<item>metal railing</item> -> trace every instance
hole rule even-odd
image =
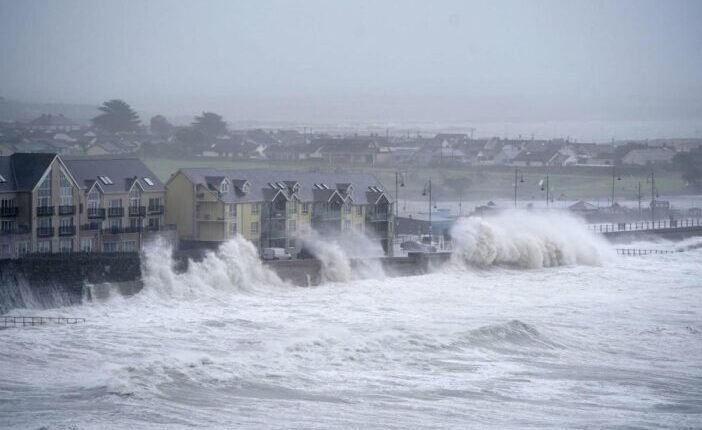
[[[85,323],[85,318],[65,317],[47,317],[25,316],[0,316],[0,323],[4,328],[11,327],[44,325],[49,323],[60,324],[71,324]]]
[[[54,235],[54,231],[55,231],[53,227],[40,227],[36,229],[37,235],[37,237],[53,237]]]
[[[1,208],[0,209],[0,217],[15,217],[17,216],[19,211],[17,206],[6,206]]]
[[[386,211],[385,213],[381,212],[377,212],[375,213],[371,212],[366,214],[366,220],[370,222],[387,221],[388,219],[388,214]]]
[[[588,230],[598,233],[606,233],[632,231],[646,231],[664,229],[669,229],[695,227],[702,227],[702,218],[685,218],[683,219],[672,219],[674,220],[665,219],[653,221],[640,221],[628,223],[592,224],[588,225]]]
[[[54,206],[39,206],[36,208],[37,212],[37,216],[53,216],[54,214]]]
[[[122,217],[124,214],[124,208],[122,207],[109,207],[108,210],[108,217]]]
[[[651,249],[622,248],[616,248],[616,252],[620,255],[631,256],[637,256],[653,254],[669,254],[673,253],[682,252],[682,251],[669,250]]]
[[[151,214],[162,214],[164,210],[164,206],[162,205],[152,205],[148,206],[148,213]]]
[[[76,227],[74,226],[59,226],[59,228],[58,232],[59,236],[71,236],[76,234]]]
[[[104,219],[105,217],[106,210],[103,208],[87,208],[87,218],[90,219]]]
[[[146,207],[144,206],[129,206],[128,209],[128,216],[131,217],[144,217],[146,214]]]
[[[76,206],[74,205],[62,205],[60,206],[59,207],[59,212],[58,210],[59,215],[74,215],[76,212]]]

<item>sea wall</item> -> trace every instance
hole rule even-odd
[[[135,293],[141,289],[141,266],[139,254],[135,253],[72,253],[70,254],[32,254],[19,259],[10,259],[0,260],[0,314],[17,307],[37,307],[42,308],[68,305],[80,303],[85,296],[90,297],[95,294],[101,295],[106,292],[104,287],[92,290],[91,285],[109,285],[110,289],[125,294]]]
[[[681,240],[692,237],[702,236],[702,226],[693,226],[689,227],[661,228],[653,230],[634,230],[624,231],[602,232],[601,234],[611,242],[616,243],[625,243],[638,240],[642,240],[660,238],[668,240]]]

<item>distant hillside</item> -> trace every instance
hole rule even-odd
[[[0,97],[0,121],[29,121],[43,114],[62,114],[80,124],[89,124],[91,118],[95,117],[98,113],[96,106],[58,103],[34,103],[11,100]]]

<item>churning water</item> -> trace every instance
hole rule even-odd
[[[556,218],[544,221],[505,219],[471,221],[456,228],[457,251],[452,264],[426,276],[332,282],[311,289],[288,286],[259,264],[249,243],[232,241],[182,274],[172,272],[167,250],[156,247],[145,261],[145,289],[136,296],[32,313],[86,317],[87,324],[0,330],[0,428],[35,428],[327,428],[698,428],[702,426],[702,251],[694,240],[682,245],[686,252],[638,257],[619,257],[611,253],[608,245],[589,235],[573,220]],[[673,250],[677,244],[656,244]]]

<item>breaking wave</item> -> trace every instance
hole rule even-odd
[[[346,282],[358,279],[380,279],[385,277],[385,273],[379,258],[384,257],[384,252],[379,243],[356,231],[350,230],[334,237],[322,237],[317,234],[313,234],[303,240],[304,245],[321,264],[321,272],[320,276],[322,282]]]
[[[264,266],[258,256],[255,246],[245,239],[236,237],[224,243],[215,251],[207,252],[201,261],[189,260],[185,271],[179,274],[175,269],[175,264],[171,257],[172,249],[165,243],[158,241],[150,245],[144,253],[142,268],[142,274],[145,294],[153,294],[166,298],[188,299],[219,291],[251,291],[257,286],[282,285],[283,281],[270,269]]]
[[[524,211],[510,211],[493,217],[488,218],[474,217],[461,219],[452,228],[451,233],[454,243],[453,261],[480,267],[495,265],[504,265],[525,268],[537,268],[576,264],[591,265],[600,265],[612,252],[605,240],[588,231],[582,222],[571,216],[561,213],[543,213],[535,214]]]

